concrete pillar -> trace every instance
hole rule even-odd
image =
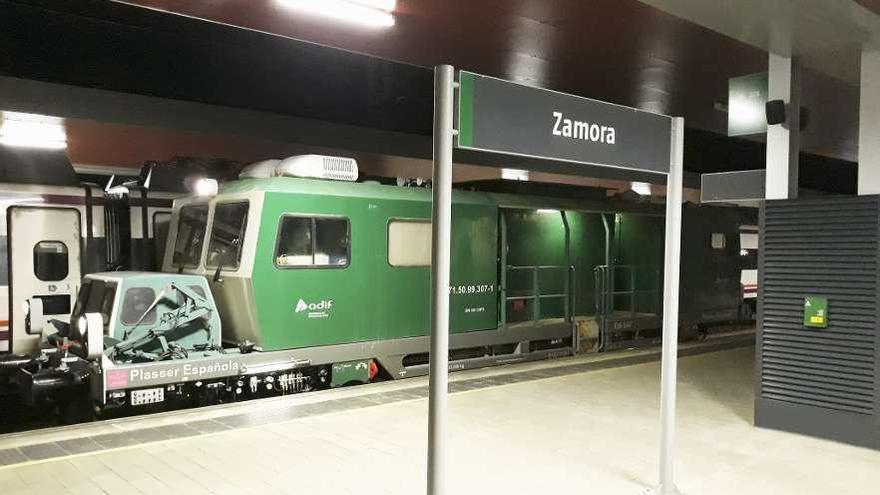
[[[796,58],[769,53],[769,75],[768,100],[783,100],[786,104],[786,122],[782,124],[768,125],[767,134],[766,163],[766,199],[785,199],[796,198],[798,194],[798,157],[800,146],[800,68]]]
[[[866,50],[861,53],[861,69],[858,154],[858,195],[875,194],[880,194],[880,51]]]

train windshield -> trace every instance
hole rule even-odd
[[[240,262],[243,239],[245,233],[248,211],[248,203],[229,203],[216,205],[212,223],[211,232],[206,263],[207,267],[216,267],[221,264],[223,269],[234,270],[238,268]]]
[[[156,309],[154,304],[156,297],[155,291],[149,287],[133,287],[126,290],[121,307],[121,320],[124,325],[147,324],[154,324],[156,319]]]
[[[175,266],[186,266],[193,267],[198,266],[202,251],[207,227],[208,205],[192,205],[181,208],[179,214],[178,227],[172,261]]]

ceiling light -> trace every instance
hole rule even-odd
[[[395,23],[395,19],[391,12],[396,5],[393,0],[275,0],[283,6],[305,12],[332,18],[342,21],[373,27],[392,27]]]
[[[394,11],[396,7],[396,0],[344,0],[350,3],[353,3],[384,11],[389,13]]]
[[[640,195],[645,196],[651,196],[651,186],[649,183],[639,182],[631,182],[631,190]]]
[[[558,214],[560,210],[552,209],[545,209],[541,208],[543,209],[536,209],[537,213],[542,214]]]
[[[66,149],[67,142],[63,119],[41,115],[15,112],[2,112],[2,121],[0,121],[0,144],[9,146],[51,149]]]
[[[525,170],[505,168],[502,167],[501,174],[502,179],[508,180],[529,181],[529,171]]]

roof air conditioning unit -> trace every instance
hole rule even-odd
[[[349,158],[316,155],[315,154],[294,156],[284,159],[277,165],[275,173],[279,176],[326,179],[355,182],[358,177],[358,168],[356,160]]]

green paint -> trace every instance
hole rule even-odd
[[[354,383],[368,383],[370,380],[369,372],[370,368],[370,359],[361,360],[338,363],[333,363],[331,371],[331,387],[338,387]]]
[[[620,292],[634,289],[638,292],[631,298],[627,295],[620,295],[615,298],[615,309],[621,311],[634,311],[638,313],[657,313],[661,312],[662,274],[664,261],[665,217],[627,213],[617,214],[615,225],[615,242],[612,250],[615,266],[631,266],[632,270],[621,268],[615,270],[614,289]]]
[[[460,72],[459,79],[459,124],[458,147],[471,147],[473,144],[473,130],[474,124],[473,119],[474,83],[475,75],[467,72]]]
[[[560,211],[550,209],[542,211],[512,209],[504,211],[508,230],[508,266],[522,267],[533,266],[567,266],[564,227]],[[535,271],[528,269],[509,270],[507,282],[508,296],[531,296],[537,281],[539,294],[560,294],[564,292],[565,276],[564,271],[555,269],[542,269],[535,280]],[[508,303],[507,318],[508,322],[528,321],[534,318],[534,302],[530,300]],[[555,298],[545,298],[540,301],[540,318],[560,318],[564,311],[563,300]]]
[[[595,314],[595,286],[594,267],[605,264],[605,232],[603,222],[600,214],[574,211],[567,212],[571,231],[571,263],[574,267],[574,298],[575,304],[574,311],[577,316],[588,316]]]
[[[236,305],[253,305],[258,329],[254,337],[263,350],[274,350],[428,335],[430,313],[430,270],[429,266],[395,267],[388,264],[388,222],[393,219],[431,219],[431,190],[286,178],[282,178],[246,181],[220,193],[246,190],[262,192],[263,197],[253,273],[250,282],[253,288],[253,301],[236,300]],[[450,300],[451,333],[497,329],[497,206],[487,195],[455,193],[453,200],[453,252],[451,280],[453,290]],[[307,268],[278,268],[274,263],[278,226],[283,215],[346,217],[350,222],[350,262],[347,267]],[[301,299],[305,304],[324,305],[317,317],[311,317],[310,311],[295,311]],[[215,290],[233,290],[221,284]]]
[[[808,296],[804,298],[804,326],[815,328],[827,328],[828,324],[827,320],[828,316],[828,301],[826,297],[812,296]]]
[[[431,193],[429,189],[276,177],[235,181],[225,184],[216,199],[250,197],[252,214],[260,219],[248,227],[245,243],[256,242],[252,273],[239,278],[228,275],[223,283],[211,284],[221,315],[247,315],[244,325],[226,334],[229,338],[248,338],[265,351],[424,336],[428,334],[430,314],[430,270],[429,266],[393,267],[388,264],[388,222],[393,219],[431,219]],[[459,191],[453,193],[453,216],[450,315],[451,333],[498,329],[499,323],[499,214],[503,214],[508,225],[506,265],[575,265],[575,306],[577,315],[592,314],[594,307],[593,269],[604,262],[604,227],[597,211],[609,211],[611,206],[605,201]],[[307,268],[279,268],[273,263],[280,218],[287,215],[346,217],[350,223],[350,261],[347,267]],[[636,282],[639,287],[659,287],[663,258],[663,216],[643,213],[619,213],[614,227],[612,248],[617,264],[650,265]],[[560,293],[564,290],[564,273],[547,271],[539,275],[541,294]],[[531,290],[533,278],[523,273],[507,278],[508,296]],[[659,295],[647,293],[636,301],[637,310],[647,312],[659,311]],[[559,317],[562,313],[562,300],[547,299],[541,306],[541,317]],[[708,246],[708,227],[690,241],[690,224],[685,221],[685,245]],[[561,210],[567,212],[570,227],[571,253],[567,258]],[[319,317],[309,318],[309,311],[296,311],[299,301],[321,308]],[[526,308],[518,308],[519,316],[508,305],[509,321],[533,318]],[[705,252],[691,257],[704,259],[718,254]],[[683,299],[683,306],[697,300],[703,295]],[[737,286],[739,277],[723,276]],[[223,324],[233,328],[229,316]],[[738,253],[738,245],[730,244],[732,250]]]

